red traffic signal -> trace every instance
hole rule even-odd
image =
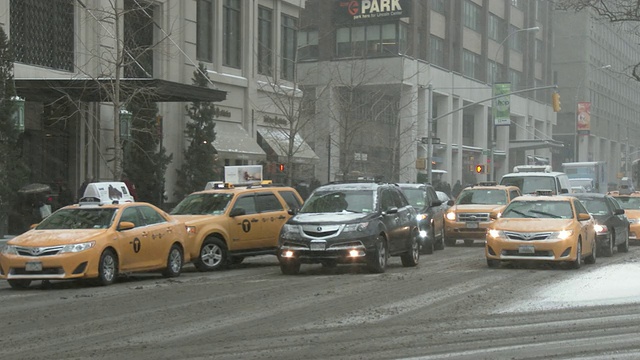
[[[281,163],[278,165],[278,169],[281,173],[282,172],[285,170],[285,165]]]

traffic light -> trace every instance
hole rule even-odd
[[[475,166],[475,172],[479,174],[485,173],[485,165],[483,165],[479,164]]]
[[[285,165],[282,163],[281,162],[278,166],[278,170],[281,172],[284,172],[285,168]]]
[[[552,92],[552,103],[553,111],[556,112],[560,112],[561,108],[560,95],[558,92],[554,92],[553,94]]]

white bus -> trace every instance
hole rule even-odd
[[[607,165],[606,162],[598,161],[600,162],[571,162],[562,164],[562,171],[566,173],[572,183],[576,183],[578,185],[583,185],[591,180],[594,189],[589,190],[590,192],[601,193],[607,193],[609,178],[606,169]]]

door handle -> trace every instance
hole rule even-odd
[[[173,230],[172,228],[167,228],[166,231],[167,232],[171,233]]]
[[[143,234],[140,236],[147,237],[148,235],[148,234],[146,231],[141,233]]]

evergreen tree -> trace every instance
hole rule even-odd
[[[2,27],[0,27],[0,235],[4,235],[6,222],[11,210],[16,208],[19,200],[18,190],[29,182],[29,170],[22,156],[20,134],[14,123],[12,116],[16,106],[11,100],[16,94],[13,79],[13,57],[7,37]]]
[[[209,181],[222,180],[222,167],[216,163],[217,152],[213,145],[216,135],[214,118],[216,109],[212,102],[205,102],[195,101],[185,108],[192,121],[187,123],[185,133],[189,145],[184,154],[184,162],[181,168],[177,170],[176,196],[180,199],[195,191],[202,190]],[[197,86],[207,87],[210,82],[206,73],[206,67],[199,63],[199,70],[194,71],[193,84]]]

